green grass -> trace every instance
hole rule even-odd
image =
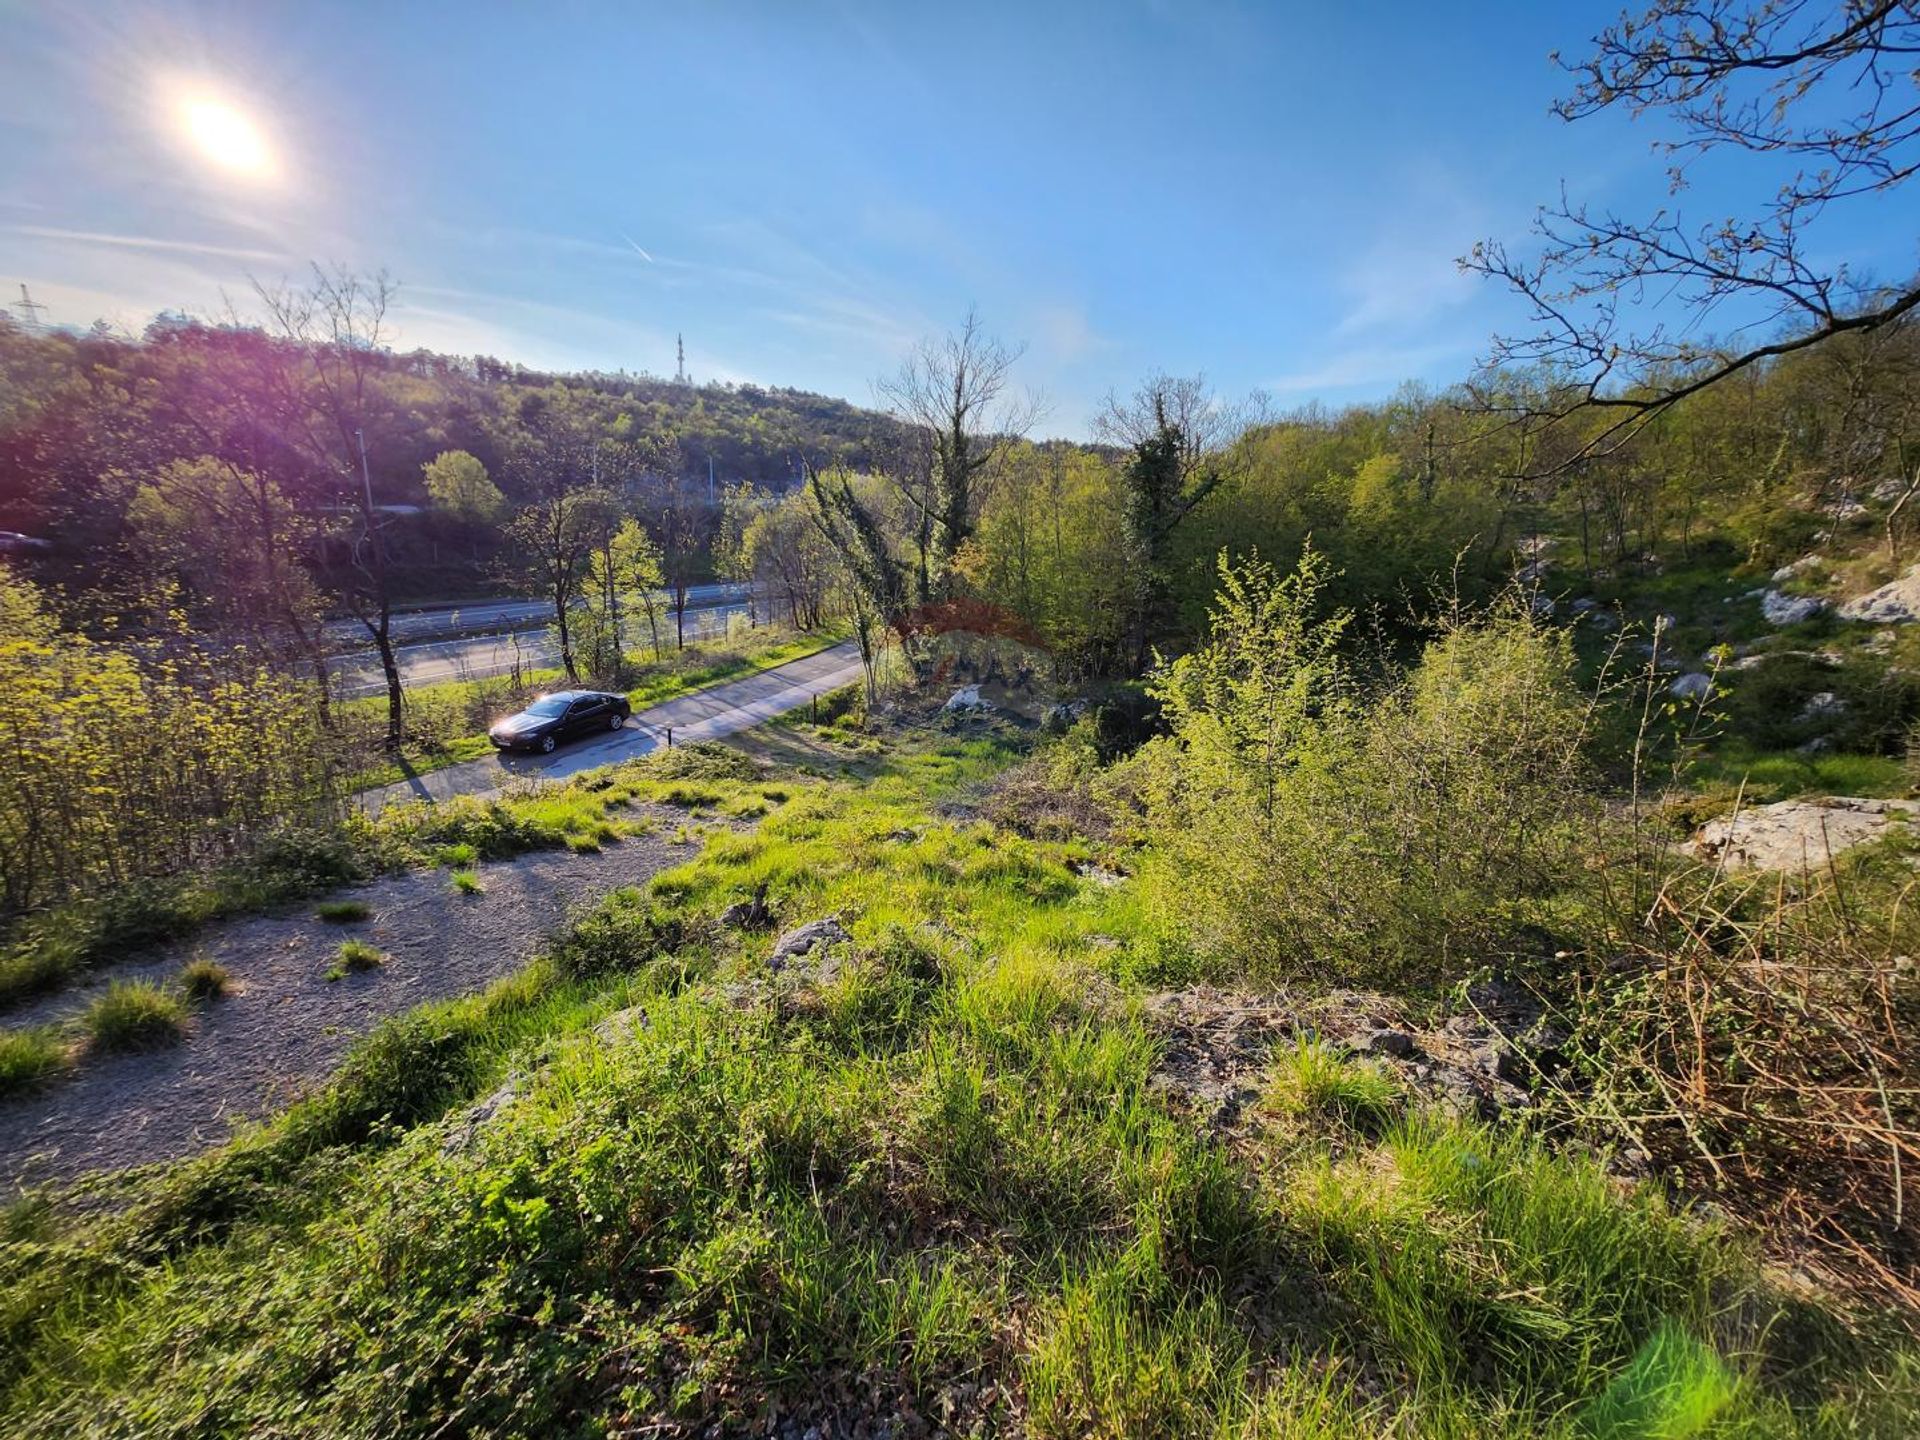
[[[1283,1051],[1276,1057],[1265,1097],[1267,1104],[1280,1113],[1306,1118],[1330,1118],[1364,1129],[1377,1129],[1398,1111],[1401,1096],[1394,1082],[1373,1065],[1346,1057],[1334,1046],[1312,1035],[1302,1035],[1292,1049]]]
[[[1905,796],[1911,792],[1912,780],[1904,761],[1891,756],[1836,753],[1806,756],[1792,751],[1761,751],[1731,742],[1706,753],[1689,768],[1686,783],[1706,793],[1733,796],[1743,790],[1746,804],[1762,804],[1809,795],[1838,795],[1880,798]]]
[[[315,908],[315,917],[330,924],[348,924],[361,922],[370,918],[373,912],[370,904],[364,900],[352,899],[337,899],[320,902]]]
[[[454,870],[449,876],[450,888],[456,893],[461,895],[476,896],[485,893],[485,887],[475,872],[468,869]]]
[[[151,1049],[180,1040],[185,1034],[186,1010],[178,996],[150,981],[113,981],[86,1009],[82,1023],[93,1047],[102,1051],[115,1052]]]
[[[182,993],[192,1000],[210,1000],[226,996],[232,990],[232,979],[225,967],[210,959],[199,958],[189,962],[181,971],[179,981]]]
[[[387,957],[378,947],[361,940],[354,939],[343,942],[337,949],[323,977],[329,981],[337,981],[355,973],[361,973],[381,967],[386,963]]]
[[[31,1091],[68,1069],[71,1063],[68,1047],[54,1027],[42,1026],[33,1028],[0,1030],[0,1101]]]
[[[10,1434],[540,1434],[726,1428],[841,1400],[876,1419],[905,1409],[954,1431],[1069,1436],[1897,1435],[1920,1396],[1920,1363],[1868,1344],[1804,1297],[1777,1292],[1737,1239],[1532,1137],[1412,1111],[1377,1075],[1312,1041],[1276,1057],[1273,1094],[1229,1143],[1159,1083],[1164,1041],[1137,1004],[1128,966],[1155,923],[1134,897],[1085,885],[1068,868],[1083,846],[1027,839],[946,809],[1008,763],[997,739],[894,741],[866,784],[781,782],[785,798],[754,832],[716,834],[686,865],[605,901],[528,969],[479,995],[395,1018],[358,1046],[333,1084],[226,1150],[131,1184],[115,1214],[22,1213],[33,1244],[0,1248],[0,1429]],[[771,933],[718,931],[711,917],[764,885],[779,929],[837,913],[854,936],[827,964],[770,971]],[[667,777],[637,766],[600,778],[633,796],[696,781],[734,804],[767,788],[695,754]],[[465,1109],[514,1073],[518,1097],[471,1132]],[[595,1023],[631,1006],[636,1016],[597,1035]]]

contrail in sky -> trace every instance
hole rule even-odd
[[[621,238],[648,263],[654,263],[654,257],[622,230]]]

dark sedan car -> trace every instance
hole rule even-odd
[[[618,731],[631,714],[631,705],[625,696],[608,692],[564,691],[539,697],[523,711],[498,722],[488,731],[491,742],[500,750],[528,750],[550,753],[562,739],[597,731]]]

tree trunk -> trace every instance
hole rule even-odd
[[[391,613],[383,594],[377,623],[362,619],[376,645],[387,687],[388,703],[388,720],[385,747],[389,752],[398,754],[404,738],[404,716],[403,685],[391,639]]]

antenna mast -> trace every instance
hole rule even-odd
[[[45,310],[46,306],[32,299],[27,285],[23,282],[19,286],[21,298],[12,308],[18,309],[24,317],[26,327],[30,329],[41,329],[38,317],[38,312]]]
[[[676,383],[687,386],[690,382],[686,369],[683,336],[676,334],[677,360]]]

